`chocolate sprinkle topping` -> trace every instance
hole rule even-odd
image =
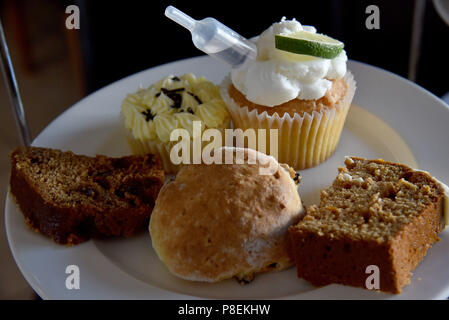
[[[165,88],[161,88],[161,91],[168,96],[172,95],[173,94],[178,94],[178,92],[181,92],[185,90],[185,88],[181,87],[182,88],[178,88],[170,90]]]
[[[151,112],[151,110],[144,110],[146,111],[142,111],[141,114],[145,116],[145,119],[147,122],[154,119],[155,115],[154,116]]]
[[[162,93],[163,93],[167,96],[173,101],[173,105],[169,106],[172,108],[178,109],[181,107],[182,101],[182,96],[179,92],[185,91],[184,90],[184,88],[180,88],[169,90],[170,89],[161,88],[161,91],[154,96],[159,97],[162,91]]]
[[[192,92],[188,92],[188,94],[192,96],[198,103],[198,104],[202,104],[203,103],[199,97],[193,93]]]
[[[161,88],[161,92],[156,93],[154,97],[158,97],[163,93],[170,98],[173,102],[173,104],[169,107],[176,109],[180,109],[182,105],[182,95],[179,93],[185,90],[185,88],[179,88],[170,90],[165,88]],[[202,104],[203,102],[198,96],[191,92],[186,92],[190,95],[195,99],[198,104]],[[194,115],[194,111],[189,107],[186,111]],[[170,79],[174,80],[172,81],[180,81],[179,77],[174,77]],[[152,120],[152,116],[146,121]],[[179,112],[184,112],[184,110],[180,110]],[[147,120],[148,118],[150,116],[147,116]]]

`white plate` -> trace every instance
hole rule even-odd
[[[345,298],[368,299],[448,298],[449,294],[449,232],[443,232],[440,242],[434,245],[423,261],[416,269],[410,285],[405,287],[401,295],[394,295],[337,285],[316,288],[305,281],[297,278],[294,268],[282,272],[260,275],[250,285],[240,286],[234,279],[215,284],[187,282],[172,276],[158,259],[152,249],[149,234],[142,234],[130,239],[92,240],[74,247],[61,246],[26,228],[22,214],[8,195],[5,208],[7,235],[14,257],[25,278],[42,298],[61,299],[162,299],[195,298],[248,299],[253,298],[312,299]],[[344,155],[354,155],[398,161],[429,171],[444,182],[449,183],[449,132],[447,128],[449,121],[449,109],[442,101],[418,86],[391,73],[358,62],[349,62],[349,68],[354,74],[358,86],[354,103],[362,107],[353,106],[349,114],[338,149],[329,160],[317,167],[300,172],[303,177],[300,192],[306,205],[318,201],[320,188],[326,186],[335,178],[338,166],[343,165]],[[198,57],[164,65],[144,71],[112,84],[85,98],[57,118],[34,141],[33,145],[57,148],[87,155],[104,154],[115,157],[130,153],[121,130],[119,115],[121,101],[127,93],[134,92],[140,84],[147,86],[169,74],[181,74],[189,72],[205,76],[216,83],[220,82],[229,70],[225,66],[207,57]],[[80,270],[80,290],[68,290],[65,285],[67,275],[65,271],[68,265],[77,265]]]

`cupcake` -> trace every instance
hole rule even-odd
[[[230,75],[223,80],[220,91],[233,121],[234,127],[244,129],[278,129],[278,144],[277,157],[280,162],[286,163],[298,170],[315,166],[329,158],[337,147],[345,120],[353,98],[356,86],[352,75],[346,68],[347,57],[344,49],[335,57],[330,59],[301,54],[292,53],[280,50],[275,47],[275,35],[286,35],[304,32],[315,34],[316,28],[309,26],[303,26],[297,21],[283,18],[279,23],[275,23],[260,35],[256,41],[258,52],[257,59],[247,61],[241,66],[231,71]],[[267,141],[266,150],[270,155],[270,144],[274,141]]]
[[[127,139],[133,154],[143,154],[150,153],[157,154],[161,157],[165,173],[176,173],[182,164],[176,164],[171,161],[170,152],[173,147],[179,141],[170,141],[170,135],[174,129],[186,129],[190,135],[190,139],[193,139],[193,121],[201,121],[201,132],[213,128],[223,131],[230,126],[230,116],[220,95],[219,88],[204,77],[196,77],[189,73],[179,77],[170,75],[145,89],[140,89],[132,94],[128,94],[122,103],[121,112],[123,123],[125,127]],[[193,143],[190,143],[191,156]]]

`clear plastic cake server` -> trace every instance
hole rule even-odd
[[[176,8],[172,6],[168,6],[165,11],[166,16],[184,27],[191,32],[193,42],[196,47],[207,54],[228,64],[233,68],[237,67],[243,63],[248,59],[255,59],[257,55],[257,49],[256,45],[221,23],[215,19],[209,17],[199,21],[192,18]]]

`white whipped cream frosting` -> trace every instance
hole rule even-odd
[[[329,79],[343,78],[346,73],[347,56],[344,50],[334,59],[327,59],[285,52],[275,48],[275,35],[281,33],[285,35],[304,30],[316,34],[316,28],[309,26],[304,26],[294,19],[286,20],[284,16],[280,22],[275,23],[261,34],[257,40],[258,55],[256,60],[248,60],[241,66],[231,71],[231,77],[233,85],[246,96],[248,100],[254,103],[266,106],[273,106],[281,104],[296,98],[304,100],[318,99],[324,96],[327,90],[331,89],[332,83]]]
[[[447,185],[436,178],[432,176],[432,177],[441,187],[444,191],[443,210],[443,215],[445,227],[448,226],[449,226],[449,188]],[[430,173],[426,171],[417,169],[413,169],[418,172],[422,172],[426,173],[430,175]]]
[[[444,220],[445,226],[448,226],[449,224],[449,188],[448,186],[437,179],[434,179],[440,184],[444,191]]]

